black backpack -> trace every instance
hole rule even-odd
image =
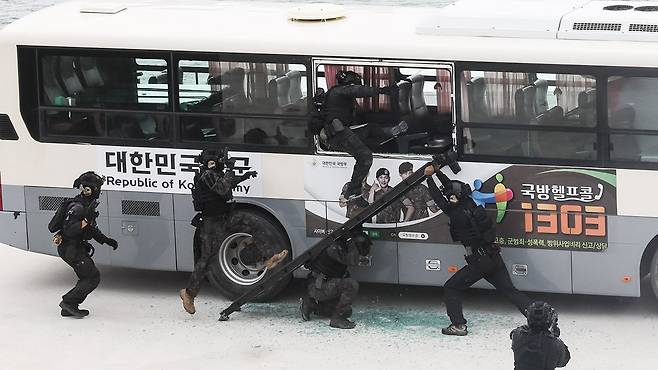
[[[62,201],[48,225],[48,229],[51,233],[55,233],[61,230],[63,226],[63,223],[66,218],[69,206],[72,201],[70,198],[66,200]]]

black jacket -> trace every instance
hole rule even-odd
[[[98,213],[96,210],[98,203],[95,199],[90,198],[80,194],[71,200],[68,206],[67,214],[62,224],[62,228],[61,232],[64,239],[69,240],[87,241],[93,239],[101,244],[105,244],[108,239],[98,228],[96,220]],[[83,218],[87,222],[87,226],[82,227],[82,222]]]
[[[355,109],[356,103],[355,98],[372,97],[380,94],[380,89],[376,87],[372,87],[359,85],[349,84],[351,85],[336,85],[327,91],[324,104],[325,110],[325,122],[327,123],[337,118],[346,126],[350,126],[356,123]]]
[[[493,222],[483,207],[478,207],[470,197],[455,204],[449,202],[431,177],[428,180],[430,194],[438,207],[450,218],[450,229],[453,240],[462,242],[465,246],[477,248],[491,246],[495,238],[495,227]],[[437,175],[443,186],[448,186],[451,180],[442,172],[438,170]]]
[[[358,249],[355,247],[348,247],[340,242],[335,242],[327,248],[315,259],[311,263],[310,269],[313,271],[322,273],[329,278],[342,278],[347,276],[347,267],[357,265],[359,260],[360,255]]]
[[[563,342],[548,331],[535,331],[524,325],[515,329],[509,334],[512,341],[512,349],[514,353],[514,370],[553,370],[557,367],[563,367],[570,361],[570,353],[567,346]]]

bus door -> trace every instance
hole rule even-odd
[[[372,202],[430,159],[426,144],[440,138],[454,138],[453,126],[454,118],[452,64],[385,60],[347,59],[315,59],[313,73],[315,87],[327,91],[336,85],[336,74],[340,71],[353,71],[361,74],[363,85],[375,87],[397,86],[391,94],[355,99],[355,119],[351,129],[374,153],[373,165],[362,187],[363,197]],[[352,268],[352,275],[360,281],[392,283],[437,284],[445,270],[435,268],[434,260],[442,259],[447,252],[435,243],[438,210],[433,205],[426,185],[422,184],[375,216],[364,228],[375,242],[370,257],[364,260],[361,267]],[[355,161],[350,155],[331,145],[321,134],[316,136],[316,166],[313,179],[307,179],[307,188],[317,187],[316,194],[334,201],[327,203],[326,221],[338,225],[360,210],[357,206],[345,203],[344,196]],[[391,136],[388,130],[404,121],[406,131],[397,136]]]

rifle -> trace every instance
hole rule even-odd
[[[428,166],[436,168],[433,164],[447,164],[455,174],[461,170],[456,160],[458,155],[453,151],[433,156],[433,161],[426,163],[395,187],[355,216],[347,220],[341,227],[334,231],[279,269],[265,275],[262,280],[239,297],[220,313],[219,321],[227,321],[231,313],[240,310],[241,306],[269,289],[280,280],[290,274],[303,265],[316,258],[335,241],[347,235],[354,229],[358,227],[399,198],[412,188],[426,179],[425,171]]]

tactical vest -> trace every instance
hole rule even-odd
[[[328,255],[326,249],[312,262],[311,266],[311,270],[317,271],[323,274],[329,278],[340,278],[344,277],[347,271],[347,267],[346,265],[335,260]],[[336,248],[333,245],[328,248]]]
[[[232,194],[230,193],[224,196],[221,195],[209,188],[204,182],[200,181],[201,175],[200,173],[195,175],[194,180],[194,186],[192,190],[193,205],[195,210],[209,216],[223,214],[227,213],[230,209],[228,202],[232,199]]]
[[[472,206],[467,204],[461,210],[470,222],[468,227],[457,228],[451,222],[450,227],[450,232],[453,240],[462,242],[465,246],[480,246],[492,244],[495,240],[496,232],[492,219],[487,215],[485,210],[476,206]]]

